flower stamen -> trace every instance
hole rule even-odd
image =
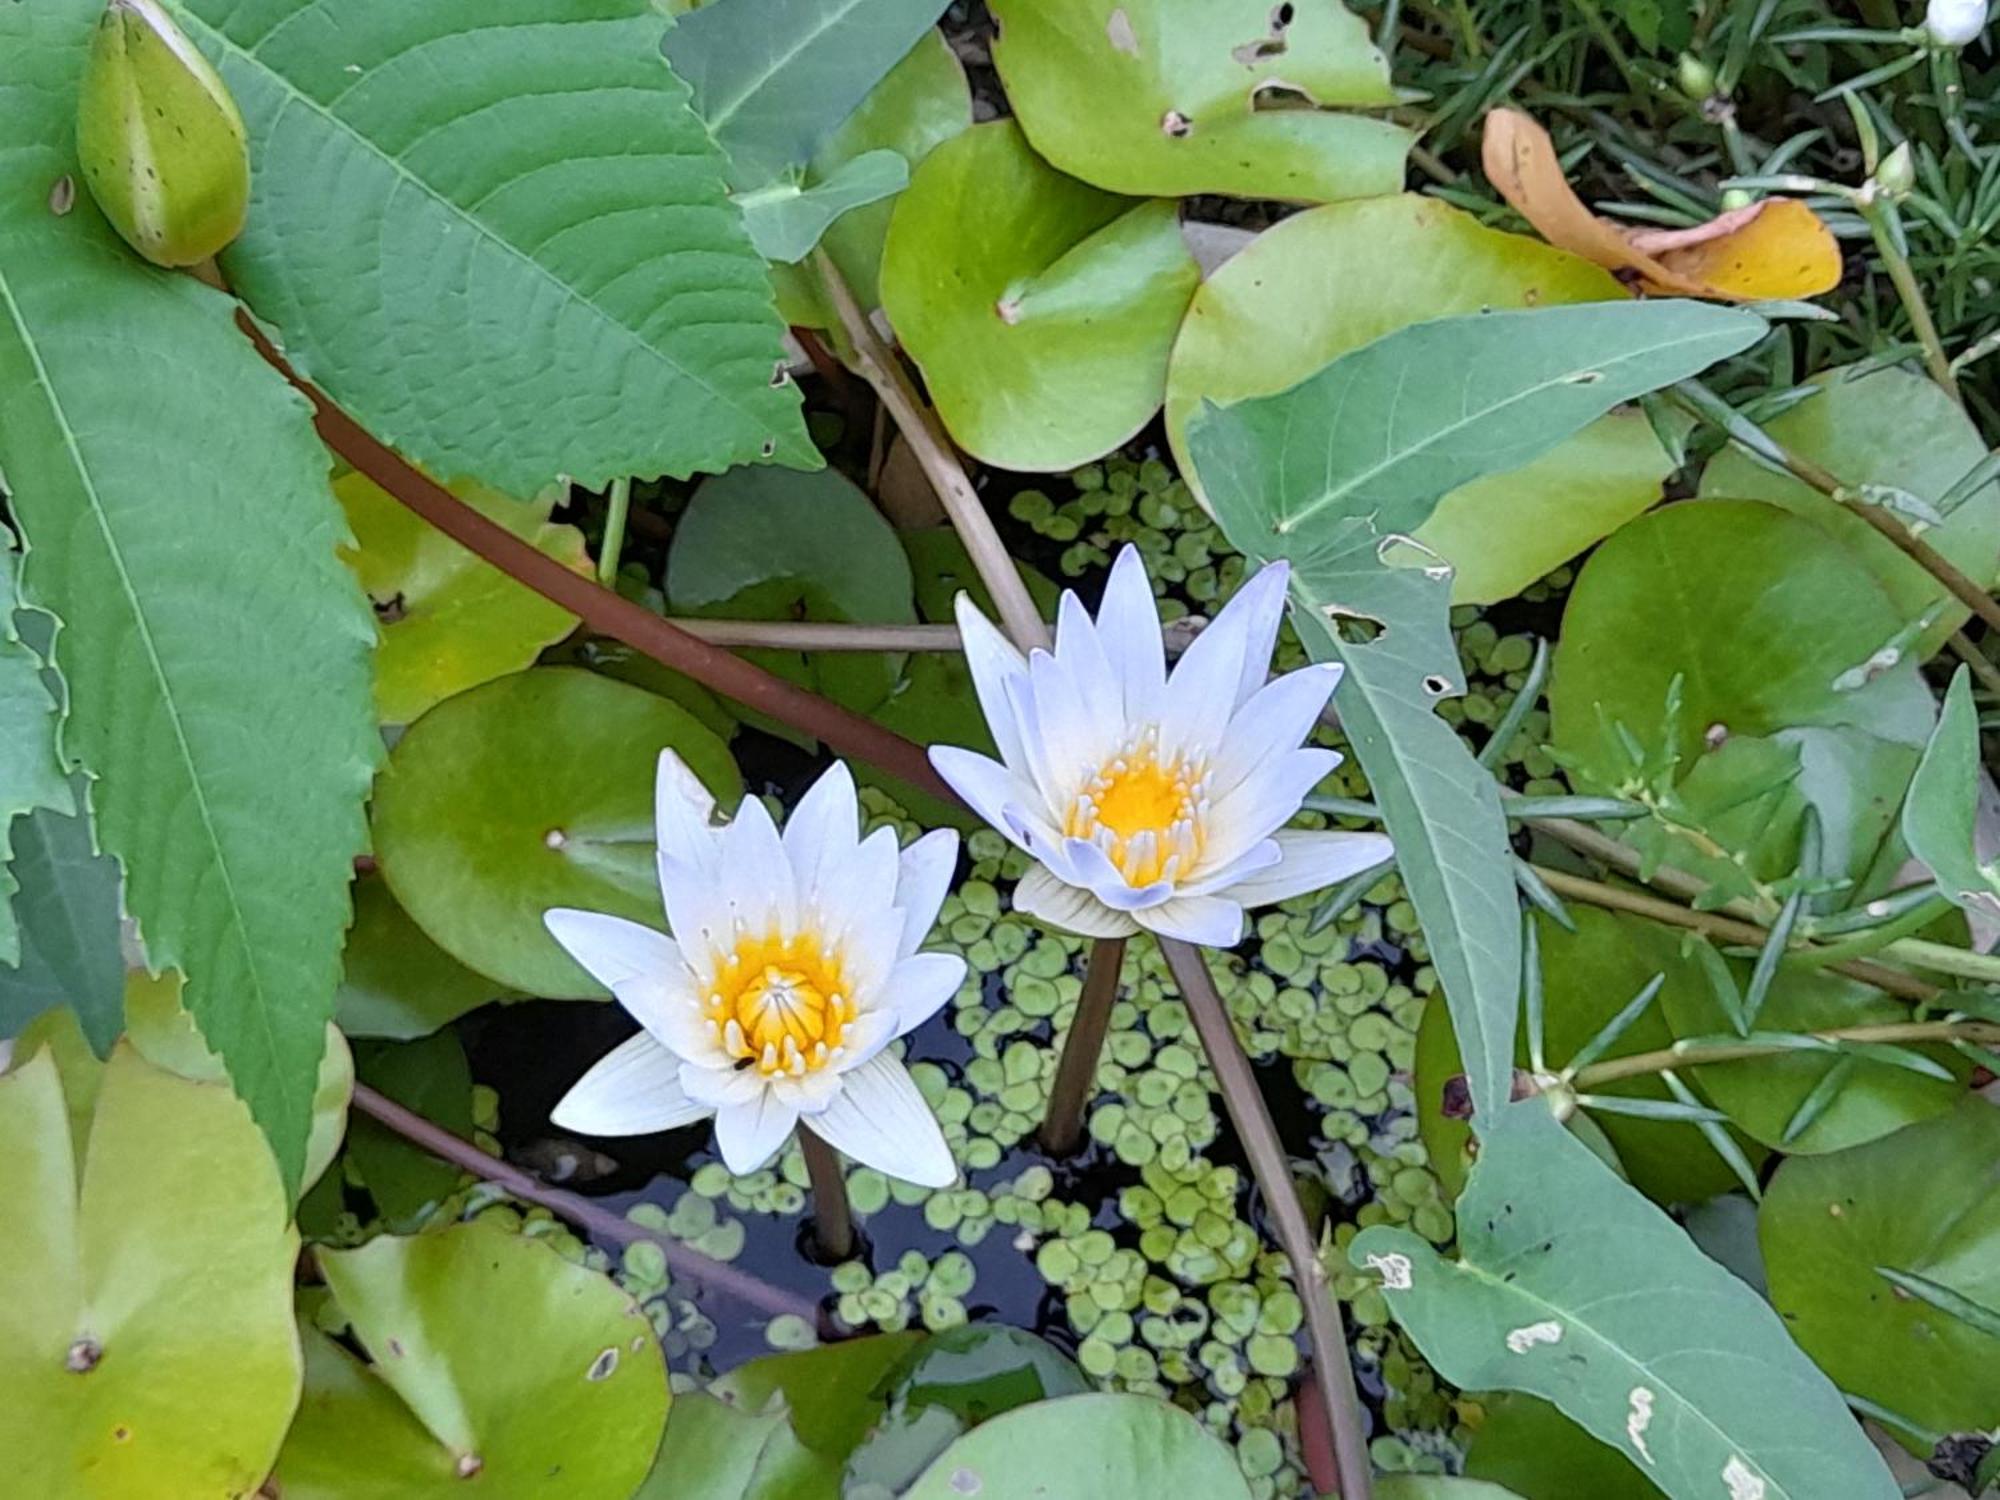
[[[1205,843],[1209,807],[1207,766],[1199,760],[1184,760],[1178,755],[1161,759],[1157,727],[1147,727],[1091,775],[1075,795],[1064,820],[1064,835],[1093,842],[1105,853],[1130,886],[1139,887],[1187,873],[1197,864]]]
[[[846,1028],[857,1016],[838,951],[824,949],[817,934],[806,932],[783,936],[773,932],[761,936],[739,935],[732,950],[713,954],[713,976],[704,1012],[724,1052],[741,1068],[753,1066],[765,1078],[787,1075],[797,1078],[822,1069],[841,1053]]]

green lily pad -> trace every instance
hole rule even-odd
[[[803,175],[806,186],[828,182],[851,162],[878,150],[895,151],[913,171],[937,145],[969,128],[973,121],[971,93],[962,65],[941,32],[933,29],[887,73],[849,117],[817,148]],[[846,212],[828,227],[820,242],[864,310],[880,306],[879,268],[895,201],[894,195]],[[780,312],[794,326],[826,328],[837,322],[828,309],[813,271],[779,266],[772,269]]]
[[[133,1046],[151,1063],[195,1081],[227,1085],[230,1080],[223,1061],[210,1050],[181,1001],[181,975],[171,969],[155,979],[138,970],[127,974],[124,1001],[127,1035]],[[354,1060],[346,1039],[335,1025],[329,1023],[312,1104],[313,1115],[300,1190],[301,1195],[316,1182],[337,1154],[345,1134],[355,1075]]]
[[[1036,150],[1064,172],[1111,191],[1155,197],[1215,193],[1244,198],[1320,202],[1398,193],[1413,133],[1386,120],[1341,112],[1336,106],[1384,106],[1398,102],[1386,61],[1361,18],[1338,3],[1272,6],[1267,0],[992,0],[1000,31],[992,50],[1011,105]]]
[[[463,1046],[454,1032],[447,1030],[410,1042],[360,1041],[355,1048],[355,1069],[361,1081],[430,1122],[466,1140],[473,1136],[472,1076]],[[420,1149],[373,1118],[357,1113],[352,1123],[346,1161],[389,1227],[400,1232],[419,1227],[439,1202],[459,1188],[461,1171]]]
[[[225,1085],[198,1082],[160,1068],[123,1043],[104,1066],[79,1185],[62,1086],[53,1057],[40,1051],[0,1080],[0,1200],[8,1204],[8,1232],[0,1238],[0,1442],[8,1456],[8,1487],[21,1496],[151,1500],[251,1495],[269,1472],[299,1396],[300,1360],[290,1301],[297,1237],[275,1161],[244,1106]]]
[[[1772,753],[1796,755],[1801,768],[1796,792],[1814,804],[1825,832],[1823,867],[1833,875],[1859,876],[1889,829],[1933,717],[1933,703],[1911,659],[1862,667],[1895,636],[1899,621],[1882,589],[1843,544],[1824,531],[1772,505],[1721,501],[1670,506],[1630,523],[1596,552],[1581,572],[1567,605],[1550,684],[1553,746],[1586,785],[1633,794],[1648,780],[1676,781],[1691,805],[1674,816],[1700,824],[1704,809],[1743,803],[1742,775],[1707,762],[1713,757],[1744,758],[1738,738],[1777,737]],[[1797,824],[1797,801],[1788,820],[1756,813],[1749,827],[1767,829]],[[1730,830],[1720,823],[1699,830],[1709,843],[1731,848]],[[1631,743],[1648,758],[1644,774],[1632,762]],[[1717,783],[1718,796],[1700,796],[1703,778]],[[1659,852],[1681,864],[1684,851],[1663,845]]]
[[[1858,374],[1851,369],[1826,372],[1814,378],[1821,392],[1764,424],[1773,438],[1853,486],[1876,484],[1898,488],[1934,505],[1986,454],[1987,445],[1967,415],[1929,378],[1892,368]],[[1700,482],[1701,496],[1761,500],[1791,510],[1840,540],[1874,575],[1888,595],[1899,622],[1912,621],[1942,602],[1945,611],[1923,636],[1923,655],[1933,654],[1970,614],[1925,570],[1842,505],[1788,475],[1772,471],[1731,446],[1707,465]],[[1992,583],[2000,560],[2000,483],[1994,481],[1967,498],[1952,511],[1943,525],[1925,529],[1923,538],[1978,584]]]
[[[1899,1414],[1941,1432],[1987,1431],[2000,1424],[2000,1340],[1885,1280],[1882,1269],[1922,1278],[1987,1309],[2000,1310],[2000,1113],[1983,1099],[1969,1098],[1950,1113],[1847,1151],[1785,1162],[1770,1186],[1759,1218],[1772,1299],[1795,1339],[1843,1390],[1878,1402]]]
[[[1149,1396],[1097,1392],[1026,1405],[978,1426],[947,1448],[906,1493],[906,1500],[1025,1500],[1044,1495],[1089,1495],[1095,1500],[1155,1500],[1166,1494],[1200,1496],[1204,1500],[1247,1500],[1248,1488],[1231,1451],[1185,1411]]]
[[[1157,411],[1164,393],[1168,354],[1200,274],[1180,234],[1176,204],[1117,197],[1058,173],[1036,155],[1013,121],[997,121],[971,128],[934,149],[896,205],[882,260],[882,302],[902,343],[922,369],[933,401],[956,443],[984,462],[1015,470],[1067,470],[1100,456],[1133,436]]]
[[[1559,1069],[1657,974],[1667,975],[1663,991],[1707,991],[1701,972],[1677,954],[1673,937],[1652,924],[1620,914],[1572,904],[1569,912],[1578,930],[1570,934],[1539,914],[1535,917],[1543,975],[1545,1048],[1549,1065]],[[1604,1113],[1589,1117],[1611,1142],[1623,1171],[1642,1192],[1662,1203],[1695,1203],[1728,1189],[1737,1179],[1691,1125]],[[1464,1071],[1446,1008],[1440,998],[1427,1005],[1419,1027],[1415,1063],[1419,1130],[1432,1162],[1453,1198],[1462,1190],[1470,1159],[1468,1121],[1446,1117],[1441,1107],[1446,1083]],[[1607,1059],[1663,1049],[1675,1040],[1657,1000],[1603,1055]],[[1598,1093],[1666,1101],[1674,1096],[1656,1076],[1608,1083]],[[1517,1040],[1517,1064],[1529,1065],[1525,1027]]]
[[[1912,854],[1930,867],[1943,894],[1965,911],[1990,916],[2000,913],[2000,869],[1979,859],[1977,848],[1978,807],[1982,778],[1980,730],[1967,667],[1960,666],[1950,684],[1938,724],[1911,782],[1902,820],[1902,832]]]
[[[632,1494],[652,1464],[670,1404],[663,1357],[642,1309],[606,1277],[569,1261],[542,1242],[477,1222],[406,1238],[383,1236],[356,1250],[319,1252],[328,1287],[370,1364],[308,1329],[306,1391],[276,1470],[286,1500],[350,1500],[362,1493],[417,1499],[477,1492],[505,1500],[615,1500]]]
[[[1930,1077],[1884,1061],[1823,1051],[1796,1051],[1769,1057],[1710,1064],[1685,1070],[1712,1102],[1753,1139],[1796,1156],[1839,1151],[1950,1110],[1963,1095],[1972,1064],[1945,1045],[1915,1045],[1907,1048],[1949,1072],[1950,1080]],[[1758,1031],[1795,1033],[1908,1021],[1908,1005],[1869,986],[1834,974],[1779,968],[1758,1016]],[[1677,1037],[1730,1035],[1732,1023],[1708,984],[1679,985],[1661,997],[1667,1021]],[[1836,1066],[1846,1070],[1833,1099],[1795,1139],[1785,1140],[1786,1129],[1814,1091]],[[1738,987],[1748,981],[1748,962],[1736,962]]]
[[[375,659],[377,710],[384,723],[407,724],[440,701],[467,688],[531,665],[542,648],[565,637],[576,625],[575,617],[433,528],[358,472],[349,472],[333,484],[358,544],[346,557],[376,608],[381,635]],[[549,522],[555,491],[525,504],[477,484],[461,483],[454,490],[468,505],[578,573],[588,575],[591,564],[578,529]]]
[[[751,466],[703,481],[678,522],[667,560],[665,590],[672,610],[685,615],[757,620],[810,620],[906,625],[916,621],[908,559],[893,529],[859,487],[832,467],[808,474]],[[889,653],[833,652],[815,654],[764,650],[745,653],[761,665],[856,710],[869,710],[887,697],[897,678],[901,658]]]
[[[426,1036],[479,1006],[509,994],[502,986],[462,965],[431,941],[395,900],[385,879],[378,873],[359,877],[353,886],[355,914],[343,955],[344,973],[337,999],[336,1021],[349,1037],[407,1040]]]
[[[650,1476],[632,1500],[831,1500],[837,1495],[841,1469],[837,1461],[806,1448],[798,1441],[781,1403],[753,1412],[699,1390],[677,1396],[670,1411],[666,1432]]]
[[[1469,1478],[1491,1481],[1528,1500],[1658,1500],[1659,1491],[1624,1454],[1596,1439],[1549,1402],[1515,1391],[1492,1400],[1465,1456],[1465,1473]]]
[[[712,1395],[748,1412],[762,1412],[777,1406],[788,1412],[800,1442],[820,1454],[844,1460],[885,1410],[892,1375],[924,1336],[910,1332],[878,1335],[807,1350],[765,1356],[737,1366],[709,1387]]]
[[[741,792],[741,780],[724,743],[679,706],[643,690],[572,668],[541,668],[489,682],[442,703],[404,733],[377,784],[373,827],[380,868],[398,902],[425,933],[456,960],[510,988],[548,998],[600,998],[605,992],[547,935],[541,916],[552,906],[570,906],[657,924],[663,921],[655,871],[652,802],[656,759],[662,748],[674,748],[724,805],[733,806]]]
[[[1402,195],[1316,208],[1279,223],[1222,265],[1195,293],[1167,372],[1166,419],[1169,441],[1194,494],[1206,505],[1187,447],[1187,427],[1204,399],[1222,405],[1286,390],[1340,356],[1410,324],[1477,311],[1623,299],[1627,293],[1606,271],[1536,240],[1494,231],[1436,199]],[[1673,465],[1642,415],[1620,412],[1602,418],[1535,461],[1508,473],[1487,476],[1450,493],[1414,537],[1455,564],[1454,602],[1487,603],[1510,596],[1654,504]]]

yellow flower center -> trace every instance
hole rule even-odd
[[[1160,757],[1156,730],[1147,729],[1125,749],[1102,765],[1077,793],[1064,820],[1064,835],[1097,843],[1132,887],[1188,875],[1202,854],[1207,810],[1207,768],[1202,762]]]
[[[802,1076],[825,1067],[842,1046],[845,1031],[857,1013],[838,950],[828,951],[813,932],[782,937],[774,933],[739,937],[733,950],[714,954],[714,976],[705,1006],[710,1027],[739,1069],[753,1067],[766,1077],[782,1075]]]

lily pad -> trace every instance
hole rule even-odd
[[[632,1500],[831,1500],[838,1492],[838,1462],[804,1447],[794,1433],[782,1404],[753,1412],[698,1390],[676,1396],[651,1474]]]
[[[665,590],[673,611],[687,615],[756,620],[809,620],[903,625],[916,622],[909,561],[893,529],[858,486],[832,468],[806,474],[753,466],[704,481],[678,522],[666,566]],[[893,687],[902,661],[894,653],[763,651],[745,653],[761,665],[849,707],[864,711],[880,703]]]
[[[329,1338],[308,1329],[306,1391],[276,1472],[286,1500],[351,1500],[360,1492],[415,1500],[476,1492],[505,1500],[617,1500],[634,1492],[650,1466],[667,1417],[669,1398],[663,1357],[642,1309],[608,1278],[568,1261],[546,1243],[475,1221],[412,1237],[383,1236],[356,1250],[319,1252],[327,1284],[354,1338],[374,1362],[365,1364]]]
[[[1968,668],[1961,666],[1952,679],[1937,727],[1912,778],[1902,820],[1903,834],[1912,854],[1930,867],[1943,894],[1966,911],[1989,917],[2000,915],[2000,869],[1977,856],[1978,812],[1982,775],[1978,713],[1972,695]]]
[[[1158,409],[1165,387],[1168,353],[1200,274],[1180,234],[1176,204],[1117,197],[1067,177],[1040,160],[1012,120],[974,126],[934,149],[896,205],[882,261],[882,303],[904,346],[922,369],[933,401],[956,443],[984,462],[1016,470],[1067,470],[1100,456],[1133,436]]]
[[[1878,1402],[1903,1416],[1941,1432],[1987,1431],[2000,1424],[2000,1340],[1889,1282],[1883,1270],[1920,1278],[1987,1309],[2000,1310],[2000,1113],[1981,1098],[1968,1098],[1951,1113],[1837,1154],[1790,1160],[1776,1173],[1760,1214],[1760,1231],[1773,1301],[1799,1343],[1843,1390]]]
[[[197,1082],[152,1064],[123,1043],[104,1066],[79,1185],[61,1082],[53,1058],[41,1051],[0,1079],[0,1194],[8,1206],[9,1228],[0,1239],[0,1442],[8,1456],[8,1487],[23,1496],[115,1500],[183,1500],[192,1495],[250,1496],[268,1473],[299,1397],[300,1361],[290,1302],[297,1237],[275,1161],[244,1106],[225,1085]]]
[[[375,606],[381,633],[375,660],[377,710],[384,723],[407,724],[441,700],[477,684],[531,665],[542,648],[569,634],[577,619],[435,529],[359,473],[348,473],[333,484],[358,544],[345,555]],[[591,566],[581,531],[549,521],[556,493],[551,490],[527,504],[477,484],[459,483],[453,491],[470,506],[580,574],[589,575]]]
[[[448,1030],[411,1042],[362,1041],[356,1046],[355,1063],[359,1078],[385,1096],[462,1139],[473,1136],[473,1079],[463,1047],[455,1033]],[[459,1169],[422,1150],[369,1116],[357,1114],[352,1124],[345,1165],[367,1191],[383,1221],[399,1232],[419,1227],[439,1202],[457,1189],[462,1179]]]
[[[1628,747],[1634,744],[1684,790],[1700,788],[1697,777],[1727,780],[1734,789],[1720,798],[1688,797],[1694,809],[1741,800],[1741,788],[1706,756],[1742,757],[1732,739],[1783,737],[1802,765],[1798,789],[1819,811],[1832,873],[1858,876],[1886,832],[1933,717],[1932,701],[1911,659],[1870,663],[1901,623],[1884,592],[1845,546],[1822,530],[1775,507],[1745,501],[1671,505],[1627,525],[1591,556],[1570,595],[1551,677],[1552,744],[1586,785],[1633,794],[1641,781]]]
[[[1951,1110],[1962,1095],[1972,1064],[1947,1046],[1927,1045],[1908,1048],[1950,1075],[1937,1079],[1888,1062],[1830,1051],[1803,1051],[1688,1068],[1685,1074],[1743,1131],[1761,1143],[1797,1156],[1839,1151]],[[1758,1031],[1796,1033],[1908,1021],[1908,1004],[1865,985],[1834,974],[1780,968],[1759,1013]],[[1730,1035],[1732,1023],[1709,985],[1677,985],[1660,997],[1667,1020],[1677,1037]],[[1835,1067],[1844,1070],[1836,1095],[1794,1139],[1786,1140],[1786,1129]],[[1747,983],[1749,964],[1736,962],[1738,986]]]
[[[1934,506],[1986,454],[1986,445],[1968,416],[1930,379],[1897,369],[1849,370],[1830,371],[1814,378],[1819,392],[1764,424],[1771,436],[1789,449],[1822,465],[1846,484],[1893,486]],[[1921,640],[1924,655],[1934,653],[1970,614],[1925,570],[1842,505],[1788,475],[1774,472],[1732,447],[1716,455],[1703,472],[1699,493],[1705,498],[1755,499],[1785,508],[1819,526],[1859,558],[1887,592],[1899,624],[1910,622],[1941,602],[1945,610]],[[2000,563],[2000,482],[1990,483],[1963,500],[1941,525],[1923,530],[1924,539],[1980,585],[1992,583]]]
[[[1221,266],[1196,293],[1174,348],[1168,374],[1165,416],[1169,441],[1194,494],[1206,505],[1187,447],[1187,427],[1204,399],[1221,405],[1286,390],[1340,356],[1410,324],[1486,310],[1624,299],[1625,289],[1600,268],[1529,238],[1494,231],[1436,199],[1403,195],[1320,207],[1279,223]],[[1414,536],[1454,564],[1453,600],[1480,604],[1509,597],[1656,502],[1673,465],[1642,416],[1621,411],[1602,418],[1542,457],[1509,473],[1490,475],[1451,492]]]
[[[541,915],[552,906],[571,906],[660,925],[663,919],[654,865],[653,789],[656,758],[662,748],[674,748],[725,806],[741,795],[741,780],[723,742],[680,707],[643,690],[572,668],[541,668],[499,679],[452,698],[425,715],[400,739],[376,788],[374,830],[379,866],[398,902],[434,943],[465,965],[513,989],[548,998],[600,998],[605,992],[546,934]]]
[[[1491,1401],[1465,1456],[1465,1472],[1469,1478],[1492,1481],[1527,1500],[1656,1500],[1660,1492],[1623,1453],[1597,1440],[1548,1401],[1514,1391]]]
[[[1371,40],[1367,23],[1336,0],[1295,6],[1260,0],[992,0],[1001,31],[992,49],[1010,104],[1036,150],[1058,168],[1094,185],[1125,194],[1174,197],[1208,193],[1314,203],[1395,193],[1401,189],[1412,132],[1385,120],[1344,112],[1338,106],[1382,107],[1398,102],[1386,59]]]
[[[1026,1405],[978,1426],[947,1448],[906,1492],[906,1500],[1028,1500],[1036,1495],[1089,1495],[1095,1500],[1154,1500],[1169,1494],[1200,1496],[1204,1500],[1247,1500],[1249,1491],[1232,1452],[1187,1413],[1154,1397],[1096,1392]]]
[[[893,1374],[924,1336],[913,1332],[879,1335],[807,1350],[761,1357],[738,1366],[709,1387],[713,1395],[745,1411],[762,1412],[777,1406],[788,1412],[800,1442],[816,1452],[842,1460],[857,1445],[885,1409]]]
[[[857,108],[816,150],[802,179],[808,187],[830,180],[851,162],[875,151],[895,151],[913,172],[937,145],[969,128],[973,121],[971,94],[962,65],[941,32],[933,29],[881,80]],[[879,267],[896,197],[892,196],[846,212],[828,227],[820,242],[864,310],[880,306]],[[793,325],[824,328],[835,323],[811,269],[772,268],[781,314]]]
[[[344,973],[337,999],[336,1023],[350,1037],[407,1040],[426,1036],[479,1006],[510,993],[495,982],[463,966],[431,941],[395,900],[385,879],[377,872],[358,878],[353,886],[355,914],[343,955]]]
[[[152,1064],[198,1082],[228,1085],[229,1079],[223,1061],[210,1050],[181,1001],[181,975],[171,969],[155,979],[138,970],[127,975],[124,998],[127,1035],[133,1046]],[[312,1105],[312,1121],[300,1191],[302,1196],[330,1165],[344,1138],[355,1075],[354,1061],[346,1039],[335,1025],[329,1022]]]
[[[1705,991],[1706,979],[1675,951],[1674,940],[1660,928],[1621,914],[1575,905],[1569,909],[1577,930],[1570,934],[1539,914],[1535,917],[1543,977],[1545,1050],[1550,1067],[1560,1068],[1658,974],[1666,974],[1665,991]],[[1589,1117],[1611,1142],[1623,1171],[1641,1191],[1662,1204],[1699,1202],[1734,1185],[1735,1175],[1689,1124],[1607,1114]],[[1415,1062],[1419,1128],[1425,1147],[1448,1192],[1455,1198],[1465,1183],[1472,1132],[1466,1121],[1447,1117],[1442,1106],[1447,1084],[1464,1071],[1445,1006],[1440,999],[1426,1006],[1419,1028]],[[1609,1059],[1667,1048],[1675,1039],[1656,1000],[1603,1055]],[[1656,1076],[1606,1084],[1598,1093],[1663,1101],[1674,1096]],[[1525,1032],[1517,1040],[1517,1063],[1529,1065]]]

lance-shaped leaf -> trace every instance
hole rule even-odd
[[[805,163],[822,140],[842,122],[938,19],[944,0],[715,0],[683,16],[665,38],[666,56],[691,88],[693,107],[728,154],[736,186],[751,189]]]
[[[0,966],[13,967],[22,961],[21,936],[12,897],[19,888],[19,876],[12,863],[16,821],[38,810],[67,815],[75,809],[72,793],[56,744],[61,709],[44,676],[44,656],[23,637],[17,613],[19,602],[16,579],[20,557],[0,539]],[[0,987],[6,984],[7,976],[0,974]]]
[[[594,486],[621,475],[681,474],[764,458],[815,467],[793,389],[773,383],[781,337],[763,267],[726,196],[722,159],[658,51],[664,22],[644,0],[352,0],[331,8],[308,0],[187,0],[181,19],[231,87],[250,131],[254,186],[246,231],[222,259],[229,280],[277,330],[294,361],[381,438],[444,477],[474,476],[512,494],[531,494],[562,473]]]
[[[1911,781],[1902,816],[1902,831],[1912,853],[1932,869],[1942,893],[1965,910],[1991,918],[2000,914],[2000,867],[1979,859],[1975,842],[1980,770],[1979,726],[1967,668],[1959,667],[1945,696],[1942,713]]]
[[[370,609],[334,553],[344,529],[305,407],[240,336],[229,301],[190,279],[148,269],[134,258],[83,195],[50,195],[74,171],[73,88],[99,8],[89,0],[0,8],[0,306],[0,459],[28,545],[20,579],[25,596],[65,621],[55,652],[72,700],[64,747],[92,773],[95,834],[126,870],[125,906],[141,927],[151,961],[187,974],[186,1001],[296,1186],[303,1161],[325,1025],[332,1008],[352,858],[364,845],[362,803],[379,749],[369,699]]]
[[[1389,1307],[1442,1375],[1464,1389],[1518,1389],[1545,1397],[1602,1440],[1616,1447],[1674,1500],[1897,1500],[1899,1488],[1833,1385],[1792,1342],[1781,1320],[1750,1287],[1700,1252],[1668,1217],[1612,1174],[1535,1099],[1509,1106],[1489,1129],[1458,1212],[1460,1259],[1448,1262],[1417,1234],[1384,1226],[1365,1230],[1350,1247],[1353,1262],[1379,1272]]]
[[[760,254],[772,262],[794,264],[808,256],[834,222],[853,209],[885,199],[901,191],[908,183],[908,162],[892,149],[870,151],[843,163],[821,181],[808,185],[790,178],[736,196],[749,233]]]
[[[1753,342],[1765,325],[1751,314],[1694,304],[1589,304],[1448,319],[1402,329],[1339,359],[1289,391],[1198,414],[1188,436],[1198,475],[1232,544],[1259,561],[1288,558],[1302,638],[1313,655],[1347,664],[1341,715],[1398,850],[1398,863],[1438,965],[1479,1114],[1498,1107],[1509,1095],[1520,946],[1506,828],[1494,781],[1432,709],[1464,685],[1449,627],[1451,566],[1408,539],[1446,493],[1481,475],[1527,462],[1624,400],[1694,371]],[[1372,639],[1347,639],[1338,621],[1356,618],[1380,628]]]

